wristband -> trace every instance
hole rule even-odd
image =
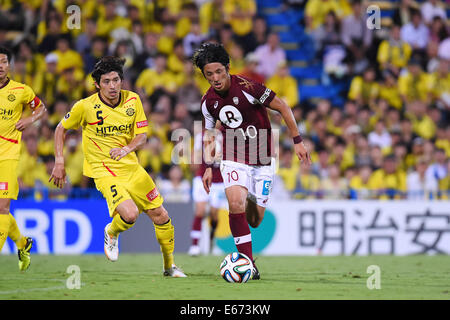
[[[207,162],[206,164],[206,168],[213,168],[213,163],[208,164]]]
[[[303,140],[300,135],[298,135],[294,137],[293,140],[294,144],[298,144],[302,142]]]

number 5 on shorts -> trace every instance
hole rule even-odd
[[[118,193],[116,189],[116,185],[112,185],[110,189],[113,195],[112,195],[113,197],[117,196]]]

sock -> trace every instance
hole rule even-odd
[[[10,225],[10,219],[9,215],[4,214],[0,214],[0,252],[8,236]]]
[[[171,222],[171,218],[165,223],[161,225],[154,224],[156,237],[158,242],[159,242],[163,258],[164,269],[168,269],[171,268],[174,261],[173,253],[174,249],[174,227]]]
[[[129,223],[124,221],[122,217],[118,214],[115,214],[108,230],[109,235],[116,237],[122,232],[123,232],[129,229],[134,226],[135,223]]]
[[[26,237],[25,237],[21,234],[14,217],[11,213],[9,213],[10,225],[8,235],[15,243],[18,249],[23,249],[25,246],[27,242]]]
[[[244,211],[243,213],[229,214],[229,223],[231,232],[234,238],[234,241],[238,252],[244,253],[246,255],[253,261],[252,252],[252,245],[250,229],[246,219],[246,214]]]
[[[190,234],[192,241],[192,245],[198,245],[198,242],[201,236],[202,220],[203,220],[202,217],[199,217],[195,216],[193,222],[192,229]]]

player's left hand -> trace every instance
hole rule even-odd
[[[310,154],[307,149],[303,141],[302,142],[295,144],[294,145],[295,152],[302,164],[311,165],[311,159]]]
[[[19,120],[16,124],[15,126],[17,130],[22,131],[26,129],[30,124],[31,126],[32,121],[31,117],[27,117],[29,118],[24,118]]]
[[[115,148],[111,149],[109,153],[111,158],[117,161],[118,161],[124,157],[128,154],[129,154],[131,150],[126,146],[125,147],[119,148]]]

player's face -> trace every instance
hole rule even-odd
[[[229,89],[231,83],[229,74],[226,67],[220,63],[215,62],[213,63],[209,63],[204,66],[203,71],[205,77],[213,88],[218,92],[223,92]]]
[[[6,78],[8,74],[9,70],[9,64],[8,59],[6,54],[0,54],[0,80],[2,80]]]
[[[96,85],[99,90],[100,90],[100,94],[104,97],[110,100],[114,100],[118,98],[120,93],[122,82],[122,81],[119,75],[116,71],[113,71],[106,74],[103,74],[100,79],[100,83]]]

